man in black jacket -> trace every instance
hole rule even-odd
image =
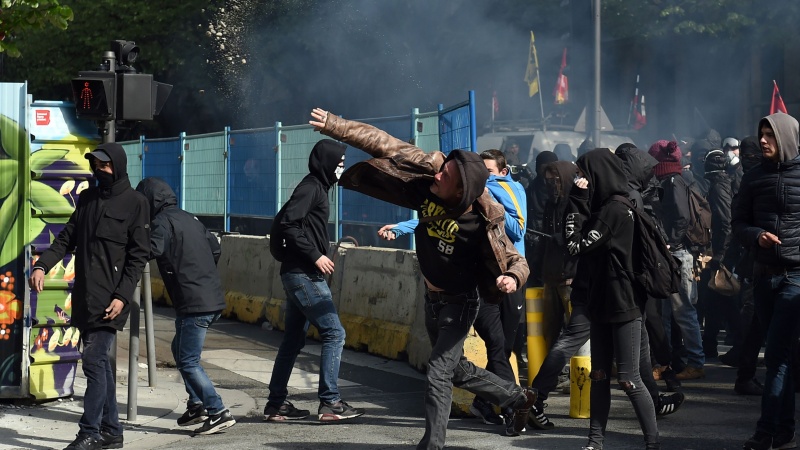
[[[88,450],[106,448],[121,448],[123,444],[123,430],[118,417],[115,380],[108,354],[118,331],[122,330],[130,312],[130,302],[150,252],[149,208],[146,199],[131,188],[127,173],[127,159],[121,144],[105,143],[86,155],[98,184],[82,193],[74,212],[59,235],[35,263],[29,281],[31,289],[36,292],[42,292],[45,274],[71,251],[75,251],[76,273],[72,296],[72,313],[71,324],[80,330],[82,343],[82,367],[87,380],[87,386],[84,398],[84,412],[79,422],[79,435],[66,449],[73,450]]]
[[[176,422],[182,427],[204,422],[202,426],[195,430],[196,434],[212,434],[233,426],[236,422],[224,405],[221,399],[200,363],[201,355],[208,328],[217,320],[226,305],[216,265],[221,252],[218,241],[195,216],[177,207],[177,198],[171,187],[161,179],[149,177],[139,183],[136,190],[146,197],[150,206],[151,226],[151,257],[155,258],[167,291],[176,311],[175,334],[171,347],[177,368],[181,374],[188,394],[187,410]]]
[[[743,181],[734,203],[732,225],[735,236],[746,248],[752,249],[755,309],[766,338],[765,362],[766,372],[761,407],[761,415],[756,425],[755,434],[745,442],[744,449],[760,450],[796,447],[795,430],[795,391],[793,383],[792,355],[800,332],[800,222],[797,212],[800,200],[800,160],[798,156],[799,128],[797,119],[783,113],[776,113],[763,118],[759,123],[758,130],[763,157],[762,163],[744,175]]]
[[[280,274],[286,295],[285,333],[277,355],[269,385],[270,394],[264,412],[266,421],[279,421],[306,418],[311,412],[296,408],[286,400],[288,382],[297,356],[304,345],[309,323],[316,327],[323,342],[320,368],[318,420],[323,421],[336,421],[358,417],[365,412],[351,406],[341,399],[338,387],[338,378],[345,333],[332,299],[331,291],[324,277],[334,272],[334,263],[328,257],[330,242],[328,231],[329,204],[328,192],[344,170],[345,145],[326,139],[315,144],[309,157],[309,174],[298,184],[287,203],[275,220],[279,222],[286,248],[286,257],[282,262]],[[274,240],[280,237],[270,236]]]

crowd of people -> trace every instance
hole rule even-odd
[[[425,324],[431,345],[424,402],[425,430],[417,449],[444,448],[454,385],[477,395],[469,410],[488,424],[502,425],[505,435],[516,436],[530,428],[546,431],[557,427],[545,414],[546,400],[571,356],[589,340],[591,349],[591,417],[586,450],[602,450],[609,416],[612,376],[631,402],[648,450],[661,448],[656,417],[677,412],[684,400],[680,382],[704,378],[707,359],[738,367],[734,390],[741,395],[762,395],[761,415],[744,450],[795,449],[793,372],[800,326],[800,171],[798,121],[780,112],[761,119],[756,136],[723,139],[712,129],[692,142],[660,140],[643,150],[628,142],[611,151],[585,142],[576,156],[564,144],[536,156],[535,178],[522,185],[510,174],[515,150],[427,152],[369,125],[343,119],[317,107],[309,123],[329,138],[317,142],[309,158],[309,171],[275,219],[272,235],[287,300],[285,333],[270,381],[264,419],[271,422],[307,418],[311,411],[298,409],[288,399],[287,384],[310,324],[319,330],[321,345],[318,421],[351,420],[365,413],[342,399],[337,386],[344,335],[326,278],[334,271],[327,231],[329,189],[336,184],[418,212],[419,220],[382,226],[377,234],[387,241],[412,232],[425,285]],[[178,208],[174,192],[162,180],[144,179],[134,191],[127,178],[125,153],[119,144],[103,144],[86,156],[99,183],[81,196],[75,212],[53,244],[36,260],[29,281],[32,291],[41,292],[45,273],[73,250],[76,260],[72,323],[80,329],[87,388],[78,436],[66,449],[123,448],[108,350],[128,317],[134,288],[148,259],[156,258],[176,313],[173,354],[188,393],[187,410],[177,423],[182,426],[201,424],[196,435],[216,433],[236,424],[199,363],[206,332],[226,306],[216,268],[220,245],[194,216]],[[638,281],[636,214],[650,217],[680,269],[678,286],[665,298],[657,298]],[[519,385],[508,360],[513,351],[524,361],[519,338],[524,316],[524,287],[543,287],[548,354],[529,386]],[[472,326],[485,341],[489,363],[484,369],[464,357],[463,344]],[[363,150],[373,158],[344,170],[344,143]],[[764,383],[755,378],[759,351],[766,342]],[[724,329],[729,352],[718,354],[719,334]]]

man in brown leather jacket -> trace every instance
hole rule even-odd
[[[428,384],[425,397],[426,431],[417,449],[440,449],[444,447],[446,431],[452,400],[453,385],[477,394],[497,405],[514,409],[514,415],[506,420],[506,435],[517,435],[523,430],[531,405],[536,401],[536,392],[506,381],[468,361],[463,354],[463,344],[478,311],[480,297],[489,302],[499,302],[526,282],[529,270],[524,258],[518,253],[504,232],[504,207],[493,200],[484,187],[489,174],[480,156],[472,152],[453,150],[447,157],[441,152],[425,153],[420,149],[367,124],[346,120],[315,107],[309,123],[322,133],[369,153],[374,158],[357,164],[343,173],[340,183],[343,187],[419,212],[420,224],[415,231],[415,240],[420,267],[428,290],[425,296],[426,327],[432,346],[427,372]]]

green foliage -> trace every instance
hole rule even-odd
[[[0,53],[4,52],[13,57],[19,57],[21,53],[14,39],[21,36],[31,30],[38,29],[45,29],[49,26],[62,30],[67,29],[69,21],[73,20],[73,13],[70,7],[60,5],[58,0],[1,0],[0,5]]]

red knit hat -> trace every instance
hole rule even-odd
[[[653,157],[659,162],[654,168],[654,173],[657,178],[662,178],[670,175],[682,173],[682,168],[681,161],[682,153],[676,141],[659,140],[652,145],[648,152]]]

